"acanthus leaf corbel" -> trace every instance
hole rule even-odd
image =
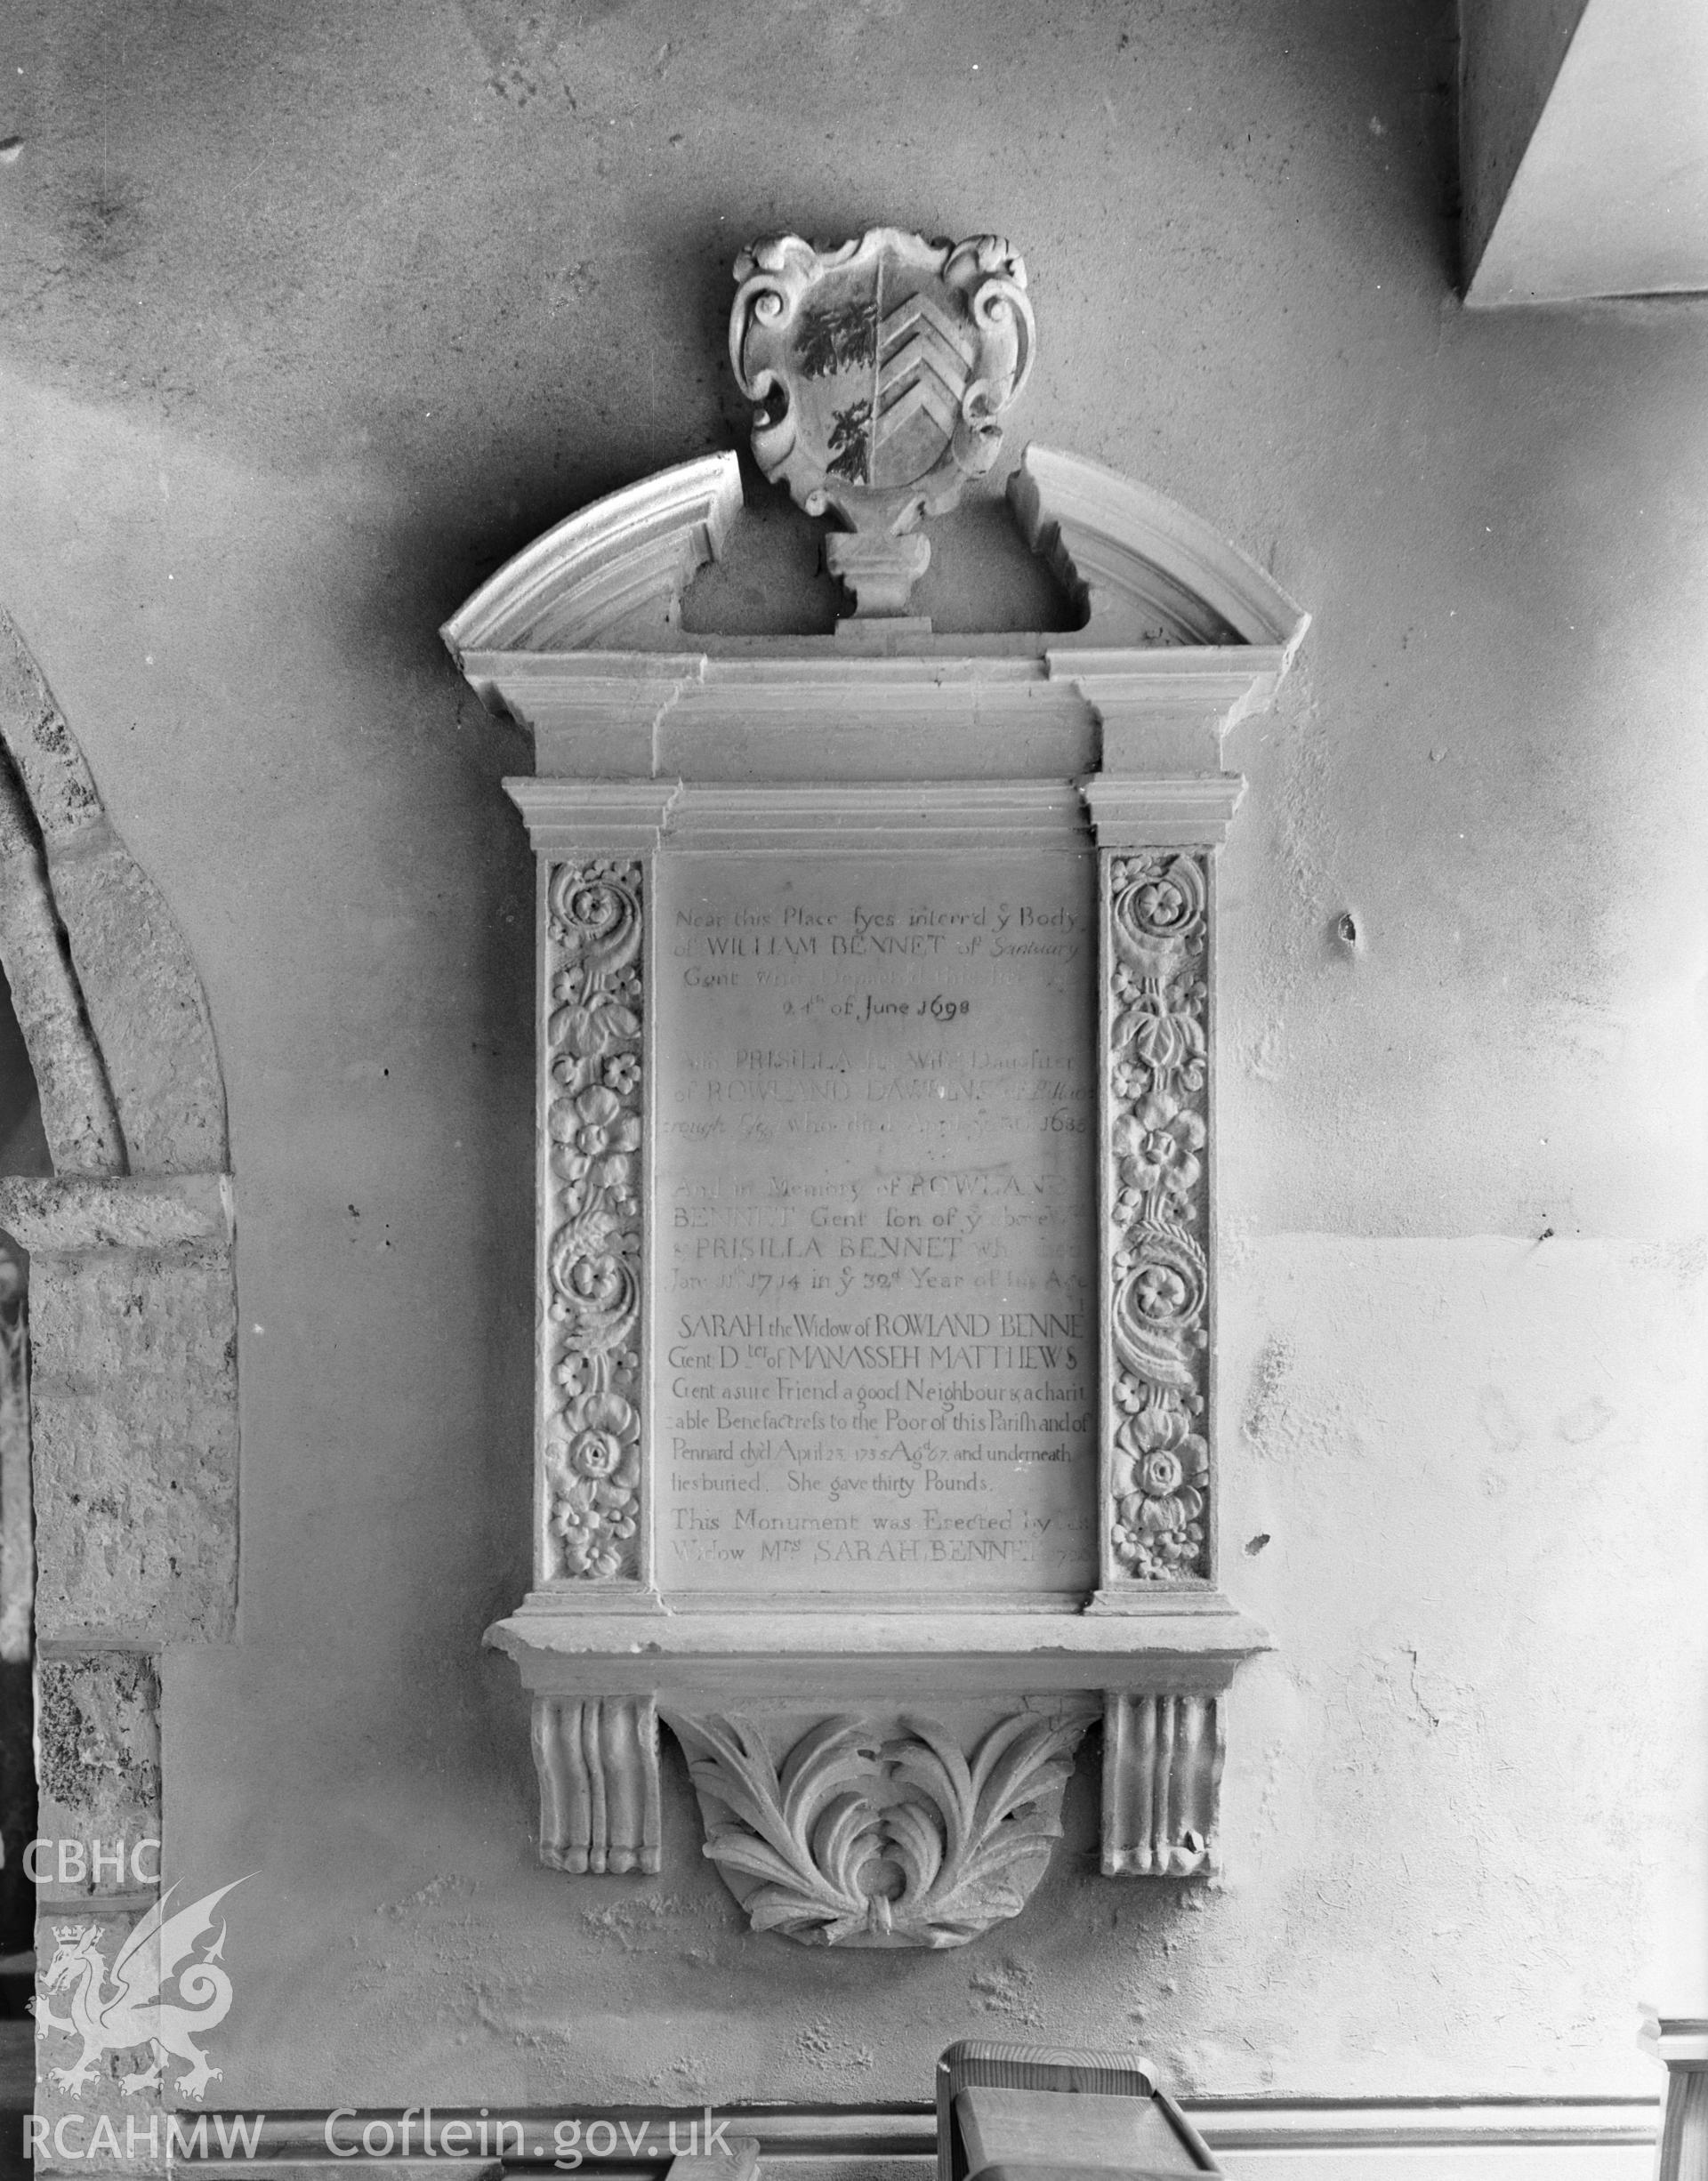
[[[686,1751],[705,1825],[705,1847],[754,1929],[813,1945],[940,1950],[965,1944],[1023,1909],[1048,1866],[1076,1749],[1095,1714],[1088,1701],[1069,1699],[1043,1710],[1015,1709],[976,1734],[911,1712],[882,1720],[864,1713],[833,1713],[802,1730],[746,1716],[672,1706],[667,1720]]]

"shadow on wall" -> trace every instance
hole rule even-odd
[[[27,1574],[33,1549],[27,1485],[29,1459],[24,1362],[27,1255],[10,1237],[0,1231],[0,1957],[28,1953],[34,1943],[35,1889],[24,1869],[24,1850],[36,1833],[37,1800],[34,1761],[30,1603]],[[4,971],[0,973],[0,1175],[52,1176],[52,1167],[42,1120],[39,1093]],[[0,1960],[0,2015],[21,2015],[24,1978],[11,1976]]]
[[[52,1163],[43,1123],[39,1092],[4,970],[0,970],[0,1175],[48,1178],[53,1173]]]

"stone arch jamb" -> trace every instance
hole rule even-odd
[[[183,937],[162,896],[114,831],[80,748],[14,624],[0,611],[0,953],[40,1091],[53,1178],[0,1179],[0,1225],[28,1251],[29,1414],[36,1529],[39,1835],[105,1845],[106,1865],[44,1876],[38,1887],[37,1957],[44,1968],[67,1916],[101,1924],[108,1960],[158,1892],[137,1876],[159,1860],[126,1855],[117,1876],[110,1845],[160,1836],[162,1807],[159,1720],[161,1653],[175,1643],[228,1640],[235,1631],[238,1555],[235,1226],[223,1088],[205,997]],[[114,2053],[76,2111],[131,2115],[143,2130],[162,2091],[122,2098],[118,2075],[146,2062]],[[76,2059],[76,2040],[38,2026],[36,2113],[72,2110],[48,2072]]]

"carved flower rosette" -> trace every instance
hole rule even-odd
[[[729,348],[737,381],[755,406],[753,446],[766,476],[785,480],[796,502],[815,516],[833,509],[851,528],[901,534],[955,505],[967,480],[990,470],[1001,448],[1003,412],[1017,398],[1031,369],[1035,334],[1023,262],[1003,237],[980,236],[954,245],[882,228],[825,253],[794,235],[761,240],[739,255]]]
[[[556,866],[547,886],[547,937],[551,1002],[546,1034],[547,1201],[552,1208],[547,1247],[545,1493],[546,1573],[554,1577],[598,1578],[635,1573],[640,1517],[640,1437],[638,1337],[640,1298],[642,1095],[641,868],[634,862],[597,861]]]
[[[1205,1429],[1208,1372],[1207,1022],[1205,858],[1190,853],[1156,851],[1109,858],[1108,1216],[1112,1471],[1111,1546],[1116,1566],[1130,1579],[1153,1583],[1207,1576],[1208,1447]]]

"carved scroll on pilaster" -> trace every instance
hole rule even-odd
[[[1220,1786],[1224,1756],[1224,1735],[1220,1701],[1213,1694],[1137,1694],[1109,1693],[1105,1701],[1101,1869],[1105,1876],[1141,1875],[1182,1877],[1210,1874],[1215,1868]]]
[[[1074,1752],[1088,1722],[1084,1713],[1019,1713],[994,1725],[968,1756],[954,1731],[936,1721],[905,1718],[890,1734],[870,1721],[844,1714],[814,1725],[776,1761],[759,1726],[746,1719],[672,1712],[669,1722],[686,1750],[706,1831],[705,1848],[758,1931],[773,1931],[809,1945],[940,1949],[963,1944],[1023,1908],[1047,1865]]]
[[[576,1873],[657,1872],[660,1867],[659,1778],[657,1709],[653,1698],[575,1699],[537,1695],[534,1704],[533,1746],[541,1793],[540,1860],[552,1867]]]
[[[638,1573],[641,1428],[639,1343],[642,1219],[642,866],[636,861],[601,860],[553,866],[547,881],[546,1160],[546,1322],[544,1339],[545,1572],[548,1577],[602,1578]]]
[[[1108,1131],[1103,1163],[1108,1408],[1104,1422],[1111,1502],[1108,1511],[1109,1581],[1152,1583],[1208,1576],[1209,1207],[1205,1163],[1208,1124],[1207,857],[1196,852],[1103,853]]]

